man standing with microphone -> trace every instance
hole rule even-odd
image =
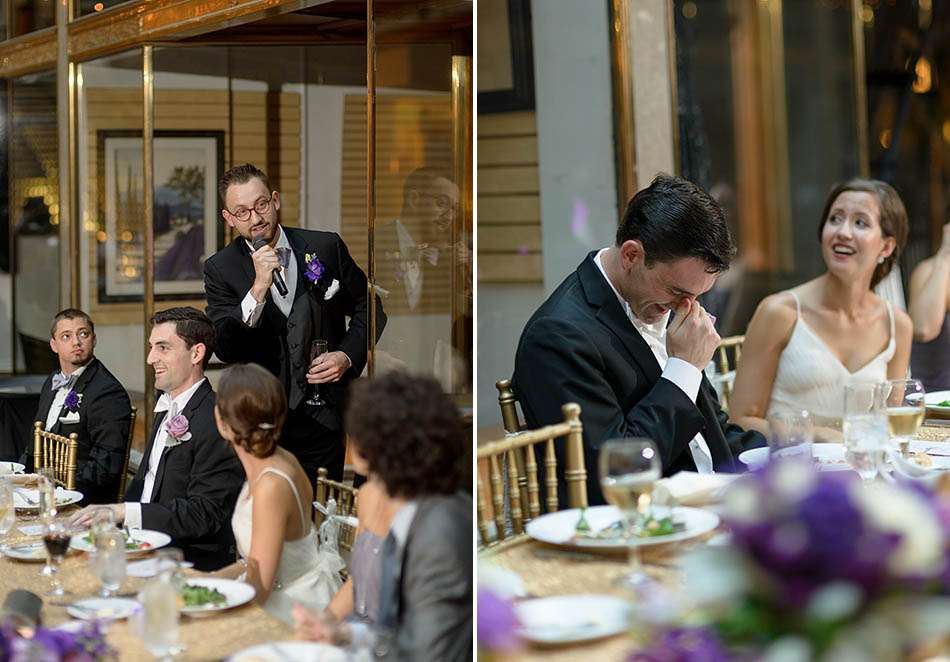
[[[238,234],[232,242],[205,262],[204,275],[208,316],[213,320],[218,336],[217,356],[227,363],[259,363],[279,378],[287,391],[289,409],[280,444],[293,453],[313,480],[319,467],[327,468],[331,478],[341,479],[344,456],[342,424],[342,406],[346,385],[363,371],[367,353],[367,280],[337,233],[281,227],[278,218],[280,195],[270,187],[266,174],[249,163],[229,169],[219,181],[223,220]],[[326,352],[311,357],[311,347],[317,339],[325,342]],[[387,319],[377,302],[377,338]]]

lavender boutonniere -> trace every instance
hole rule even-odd
[[[64,408],[71,413],[77,413],[80,407],[83,395],[81,393],[77,393],[73,388],[67,394],[64,401]]]
[[[325,266],[318,258],[315,254],[305,253],[305,262],[306,266],[305,275],[311,284],[316,284],[318,280],[322,277],[325,271]]]
[[[190,440],[192,436],[189,430],[189,421],[183,414],[177,414],[169,419],[164,425],[167,433],[174,443],[166,441],[166,447],[174,446],[186,441]]]

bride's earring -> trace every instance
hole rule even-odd
[[[883,264],[885,261],[885,257],[882,255],[880,255],[877,260],[877,264]]]

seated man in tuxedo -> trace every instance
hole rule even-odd
[[[64,436],[77,432],[79,445],[77,456],[76,489],[84,494],[83,504],[107,503],[117,498],[131,422],[131,408],[129,396],[121,384],[94,354],[96,343],[94,323],[84,311],[70,308],[57,313],[52,322],[50,346],[59,359],[60,370],[49,377],[43,384],[35,420],[43,422],[43,429]],[[31,438],[20,461],[33,471],[34,444]]]
[[[659,448],[665,476],[685,469],[705,473],[736,470],[736,454],[746,448],[766,444],[763,435],[730,424],[703,372],[720,342],[711,318],[696,299],[712,287],[720,273],[727,270],[736,250],[719,205],[703,190],[682,178],[660,175],[629,202],[618,229],[616,245],[590,253],[528,320],[516,352],[513,385],[530,428],[561,422],[561,405],[571,401],[581,405],[589,504],[604,504],[596,473],[598,448],[611,438],[644,437],[653,440]],[[563,476],[558,477],[562,503],[566,503]],[[562,451],[557,466],[564,467]]]
[[[111,506],[118,522],[132,528],[152,529],[167,533],[198,570],[214,570],[233,562],[234,544],[230,522],[235,503],[244,481],[244,472],[231,446],[220,437],[214,418],[215,394],[203,373],[214,349],[215,333],[211,321],[204,313],[192,307],[179,307],[157,312],[153,317],[148,363],[155,370],[155,385],[162,393],[155,407],[156,416],[141,464],[127,491],[126,502]],[[94,510],[89,506],[73,517],[72,524],[80,526],[90,524]]]

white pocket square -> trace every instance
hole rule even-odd
[[[59,421],[62,423],[72,424],[80,421],[80,416],[78,412],[71,412],[65,416],[59,418]]]
[[[324,300],[329,300],[339,291],[340,287],[339,281],[337,279],[333,279],[331,283],[327,289],[324,296]]]

